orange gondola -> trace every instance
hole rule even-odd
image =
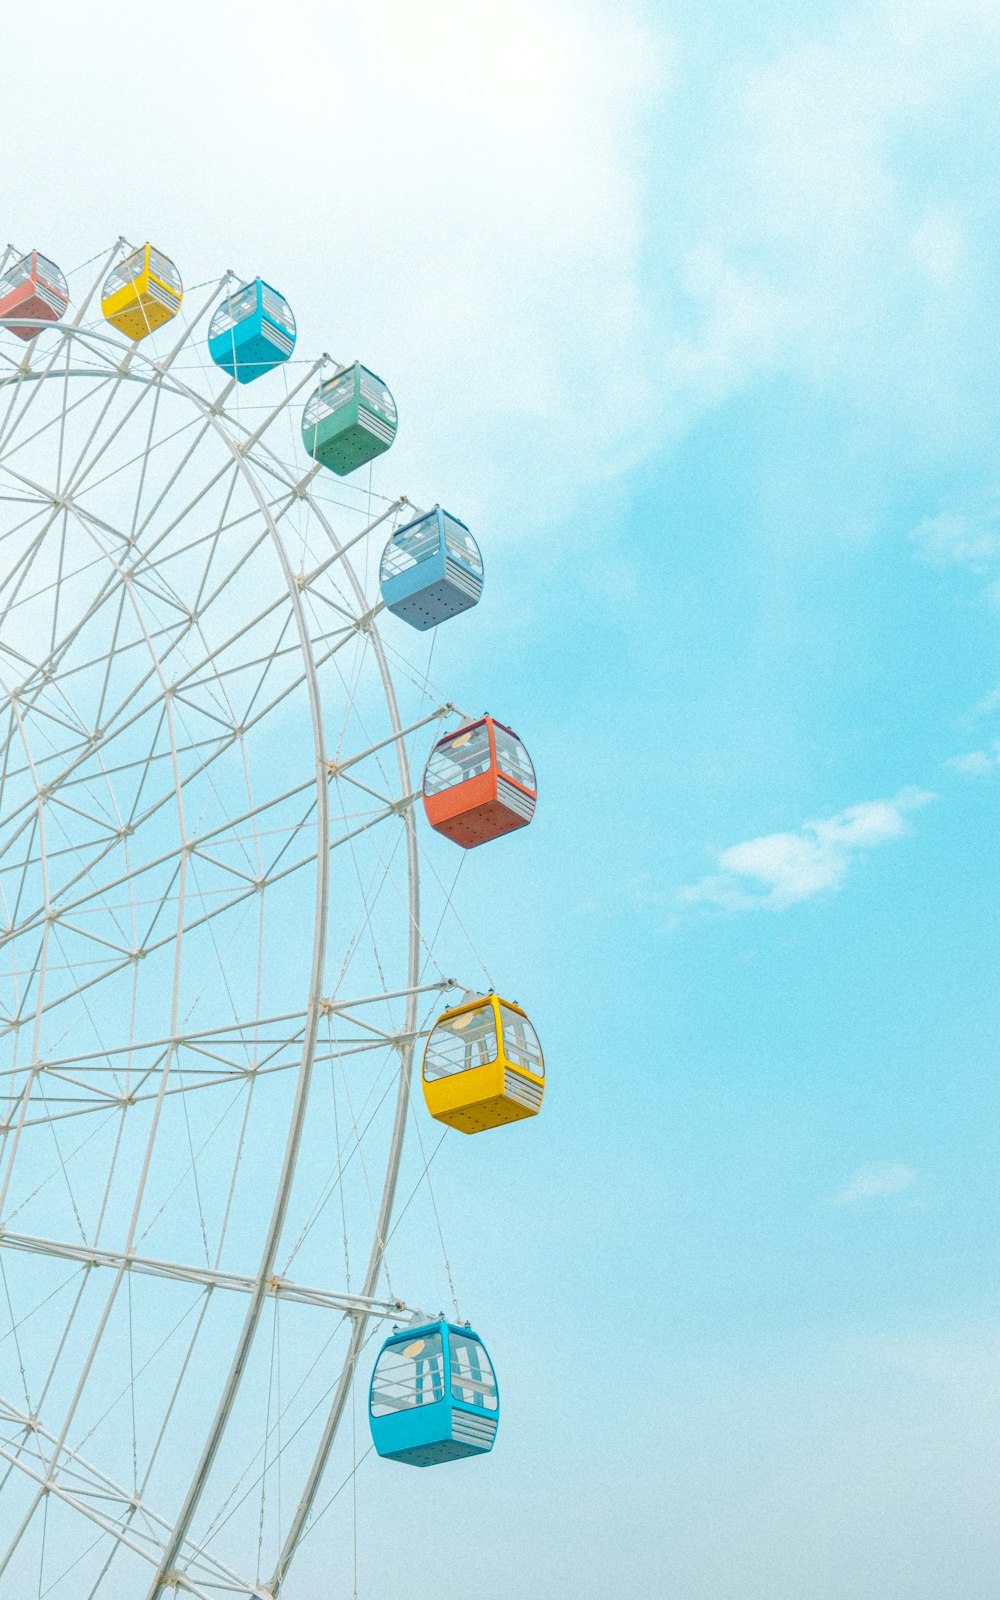
[[[524,746],[513,731],[486,714],[482,718],[447,735],[434,746],[423,776],[423,803],[430,826],[464,848],[472,848],[527,825],[534,815],[537,793],[534,769]]]

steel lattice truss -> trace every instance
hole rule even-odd
[[[413,1043],[447,986],[420,934],[411,758],[419,764],[444,708],[411,692],[401,707],[376,625],[377,593],[364,571],[372,525],[390,526],[401,505],[320,483],[289,431],[319,367],[290,367],[251,408],[216,369],[198,370],[198,323],[225,285],[213,286],[191,320],[134,349],[85,316],[44,331],[31,346],[0,336],[0,1596],[276,1595],[310,1518],[370,1319],[402,1309],[378,1293],[397,1180]]]

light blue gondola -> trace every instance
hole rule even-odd
[[[383,553],[380,575],[381,594],[388,610],[422,632],[478,604],[483,588],[483,560],[478,546],[465,524],[438,506],[395,531]]]
[[[216,310],[209,327],[208,346],[212,360],[240,383],[248,383],[290,358],[297,338],[295,320],[288,304],[280,294],[258,277],[228,296]]]
[[[383,1345],[372,1376],[369,1401],[370,1425],[375,1449],[380,1456],[423,1468],[492,1450],[499,1422],[499,1399],[495,1373],[483,1343],[468,1325],[462,1326],[440,1319],[393,1334]]]

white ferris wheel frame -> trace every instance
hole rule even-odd
[[[446,703],[404,726],[386,652],[375,624],[382,602],[369,606],[348,552],[408,502],[402,495],[349,539],[340,540],[309,485],[322,469],[316,464],[297,477],[267,442],[268,429],[332,359],[325,355],[311,366],[252,432],[225,412],[235,379],[209,402],[173,370],[176,359],[235,274],[227,273],[213,287],[170,351],[161,359],[81,322],[108,269],[124,247],[119,240],[70,323],[0,318],[0,328],[42,331],[56,345],[46,363],[33,368],[34,339],[19,366],[0,378],[0,459],[4,453],[4,391],[71,375],[74,347],[105,355],[116,385],[135,383],[172,392],[200,412],[204,431],[213,431],[252,495],[280,565],[295,626],[308,698],[315,757],[315,894],[309,991],[295,1091],[280,1175],[256,1272],[243,1275],[141,1254],[131,1246],[118,1251],[0,1231],[0,1251],[26,1252],[106,1267],[116,1274],[112,1297],[127,1272],[173,1278],[247,1297],[245,1319],[187,1492],[176,1516],[166,1520],[75,1452],[67,1443],[68,1421],[58,1436],[7,1402],[0,1402],[0,1420],[31,1433],[35,1455],[0,1438],[0,1460],[37,1480],[37,1497],[24,1520],[25,1529],[42,1495],[55,1494],[153,1565],[147,1600],[175,1591],[210,1600],[221,1591],[272,1600],[277,1596],[310,1518],[372,1318],[405,1318],[411,1308],[376,1296],[399,1180],[421,997],[459,986],[451,980],[421,984],[420,855],[406,738],[457,709]],[[351,1322],[348,1348],[328,1415],[273,1571],[266,1584],[238,1575],[191,1537],[191,1526],[228,1425],[265,1306],[272,1297],[338,1310]],[[387,1164],[368,1258],[359,1292],[345,1293],[292,1281],[274,1272],[301,1143],[321,1019],[333,1013],[352,1014],[372,1001],[405,1001],[404,1028],[390,1039],[372,1024],[359,1023],[399,1052],[398,1083]],[[328,801],[330,780],[383,747],[395,754],[401,794],[351,832],[361,833],[394,813],[405,827],[408,925],[406,984],[400,990],[333,1003],[322,995],[330,911],[330,853],[351,834],[334,835]],[[328,756],[313,637],[303,609],[303,595],[326,568],[336,564],[349,581],[361,612],[352,627],[369,635],[391,724],[388,737],[340,762]],[[330,556],[308,574],[295,573],[278,526],[290,507],[304,500],[329,540]],[[23,1529],[16,1531],[6,1552],[0,1536],[0,1580]],[[71,488],[52,510],[76,513]],[[69,1461],[78,1487],[69,1488],[57,1469]],[[263,474],[280,486],[273,499],[262,491]],[[79,1485],[99,1485],[99,1498],[89,1497]],[[294,1023],[301,1014],[256,1020]],[[193,513],[201,494],[181,514]],[[245,626],[262,620],[267,608]]]

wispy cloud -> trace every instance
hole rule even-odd
[[[1000,768],[1000,739],[995,739],[988,749],[969,752],[949,759],[946,763],[948,767],[964,776],[973,777],[989,777]]]
[[[971,330],[981,313],[981,260],[993,247],[981,234],[974,209],[933,198],[911,153],[913,142],[951,126],[983,81],[983,61],[995,47],[1000,21],[996,6],[961,0],[917,0],[902,17],[898,5],[878,0],[862,12],[838,13],[762,57],[714,63],[716,86],[700,100],[699,181],[675,188],[683,226],[671,228],[679,244],[675,281],[688,305],[691,342],[668,348],[667,378],[687,414],[751,382],[762,368],[788,372],[903,426],[939,435],[958,425],[968,433],[987,380]],[[942,310],[966,334],[959,349],[940,335]],[[688,93],[681,57],[676,82]],[[993,137],[992,105],[983,116]]]
[[[1000,496],[991,491],[972,504],[923,519],[911,532],[910,537],[919,558],[934,566],[963,566],[980,575],[990,573],[1000,556]]]
[[[842,1189],[832,1196],[831,1203],[839,1205],[853,1204],[865,1200],[889,1197],[899,1194],[913,1187],[916,1182],[916,1172],[905,1164],[881,1164],[867,1166],[858,1171]]]
[[[992,369],[976,334],[989,314],[995,247],[989,218],[975,201],[980,170],[995,151],[997,114],[988,76],[1000,25],[991,0],[875,0],[862,10],[831,7],[797,28],[707,28],[660,8],[598,0],[514,0],[501,10],[442,0],[413,5],[289,0],[282,18],[316,42],[285,81],[274,81],[267,30],[230,28],[227,9],[178,0],[175,32],[148,62],[148,96],[167,100],[182,71],[200,111],[149,173],[171,252],[192,273],[211,274],[215,195],[200,179],[205,147],[228,174],[227,259],[248,274],[264,263],[296,305],[302,350],[364,355],[390,381],[405,416],[385,486],[436,497],[443,477],[453,504],[528,534],[683,434],[726,398],[775,371],[896,421],[912,412],[922,427],[986,431]],[[109,46],[59,0],[67,48],[49,64],[48,162],[25,193],[45,218],[67,193],[87,193],[86,207],[61,211],[66,262],[96,250],[95,219],[121,215],[119,174],[95,171],[91,151],[117,136],[115,103],[95,104],[86,142],[69,112],[78,80],[107,71]],[[338,115],[364,130],[365,159],[338,168],[336,207],[309,207],[311,173],[300,152],[327,148],[332,40],[336,42]],[[235,122],[214,90],[213,63],[224,53],[235,81],[267,85],[269,117]],[[4,41],[31,45],[36,11],[25,0],[7,0]],[[33,85],[15,80],[6,86],[10,124],[31,125]],[[912,149],[928,151],[932,169],[953,172],[954,205],[912,160]],[[187,41],[196,27],[204,48],[194,61]],[[307,215],[309,249],[294,250]],[[960,137],[972,117],[977,140]]]
[[[761,909],[782,910],[818,894],[839,888],[855,856],[909,833],[907,813],[928,803],[934,796],[926,791],[911,788],[903,790],[892,799],[868,801],[852,806],[827,819],[806,821],[798,831],[759,836],[731,846],[718,853],[717,870],[678,892],[682,904],[709,904],[736,911]]]

